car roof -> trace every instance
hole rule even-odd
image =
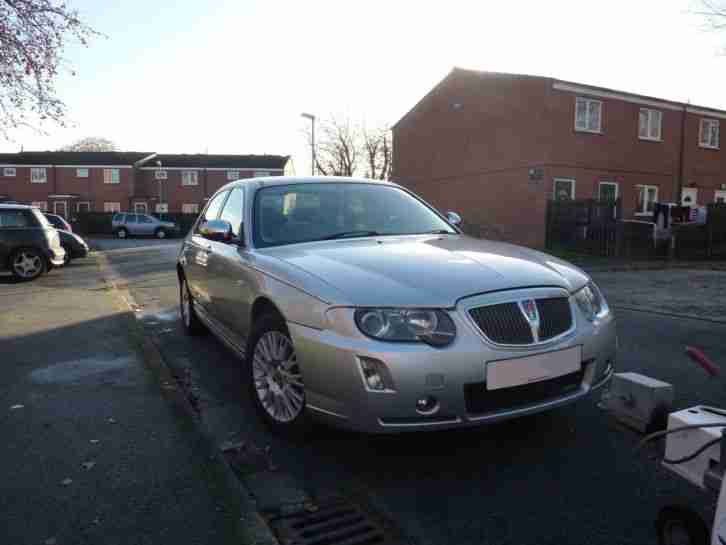
[[[27,209],[38,208],[33,206],[20,204],[4,204],[0,203],[0,210],[7,209]]]
[[[251,182],[256,183],[261,186],[284,185],[294,184],[331,183],[371,184],[392,185],[397,185],[387,181],[362,178],[338,176],[272,176],[237,180],[237,182]]]

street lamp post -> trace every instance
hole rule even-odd
[[[311,146],[312,158],[311,173],[314,177],[316,168],[316,159],[315,136],[315,116],[311,114],[307,113],[302,113],[301,116],[311,121]]]
[[[163,219],[163,205],[162,207],[163,199],[163,186],[161,177],[157,175],[157,180],[159,184],[159,213],[160,219]],[[156,163],[158,170],[159,173],[163,163],[159,160],[157,160]]]

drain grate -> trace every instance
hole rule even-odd
[[[319,508],[314,512],[309,512],[287,516],[269,521],[283,545],[397,545],[400,541],[390,539],[383,527],[376,522],[364,511],[357,506],[349,503],[338,503]]]

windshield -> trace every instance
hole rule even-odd
[[[328,183],[316,183],[267,187],[258,191],[255,201],[254,220],[254,238],[256,247],[266,247],[319,240],[360,236],[420,234],[429,233],[457,233],[450,225],[424,204],[403,190],[391,186],[372,184]]]

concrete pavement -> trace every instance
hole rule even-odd
[[[0,277],[0,298],[3,310],[0,314],[0,427],[5,443],[0,452],[0,542],[10,544],[71,544],[244,543],[238,498],[228,487],[219,462],[209,458],[208,448],[188,418],[168,402],[170,384],[159,384],[158,376],[143,365],[139,352],[139,339],[134,337],[134,318],[101,277],[95,260],[86,258],[31,283],[14,284],[7,276]]]
[[[284,474],[286,484],[269,507],[272,512],[304,493],[315,502],[330,497],[354,498],[370,505],[413,542],[421,545],[464,544],[655,544],[654,521],[659,507],[674,500],[690,504],[709,520],[712,498],[663,470],[657,462],[658,450],[634,452],[638,437],[612,423],[596,408],[595,399],[545,414],[473,430],[388,437],[367,437],[320,428],[303,442],[273,436],[259,421],[247,396],[240,362],[212,337],[190,338],[182,334],[177,311],[178,290],[173,268],[177,247],[167,246],[131,252],[109,252],[108,258],[116,279],[128,287],[139,320],[173,370],[193,382],[203,418],[219,444],[233,437],[243,443],[237,472],[259,501]],[[639,371],[675,383],[678,407],[704,402],[725,406],[724,383],[706,379],[682,354],[685,343],[702,347],[717,361],[726,362],[725,325],[706,321],[617,309],[620,340],[618,369]]]

